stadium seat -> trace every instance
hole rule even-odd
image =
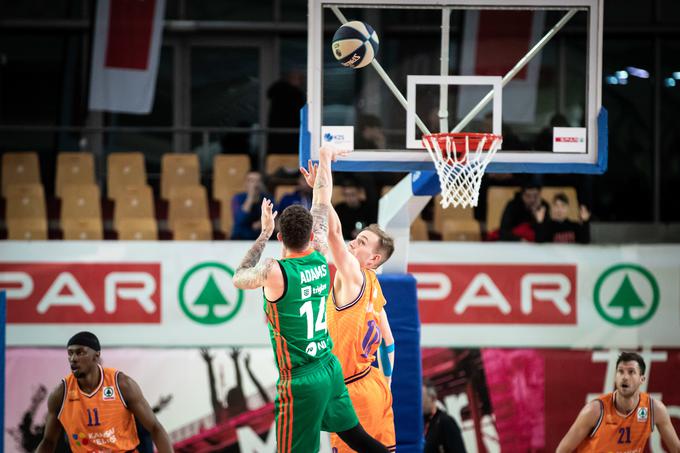
[[[133,186],[143,186],[147,184],[147,178],[145,166],[144,155],[140,152],[118,152],[109,154],[107,158],[107,195],[108,199],[115,200],[126,187]]]
[[[40,168],[37,152],[29,151],[31,152],[9,152],[2,155],[2,196],[7,198],[7,187],[11,185],[22,184],[41,184],[40,173]]]
[[[146,185],[140,186],[128,186],[121,190],[118,197],[115,201],[114,210],[114,226],[116,230],[121,221],[127,219],[151,219],[155,216],[153,195],[151,187]]]
[[[475,220],[445,220],[443,226],[442,239],[445,241],[481,241],[481,231],[479,223]]]
[[[96,184],[85,184],[79,185],[69,184],[62,189],[61,212],[61,218],[62,222],[66,220],[97,219],[101,222],[100,190]]]
[[[198,156],[195,154],[185,153],[187,154],[164,154],[162,158],[161,169],[161,198],[165,200],[169,200],[174,189],[189,186],[196,186],[200,185],[200,172]]]
[[[564,193],[569,201],[568,212],[568,218],[573,221],[577,222],[579,219],[579,206],[577,192],[574,187],[543,187],[541,191],[541,198],[551,205],[554,197],[557,193]]]
[[[441,195],[437,195],[434,199],[433,216],[434,230],[442,234],[443,234],[443,225],[446,220],[474,220],[474,209],[471,207],[466,208],[450,206],[444,209],[441,204]]]
[[[207,219],[183,219],[176,221],[175,228],[173,232],[173,238],[176,240],[212,240],[212,228],[209,220]]]
[[[7,222],[9,240],[47,240],[47,222],[45,218],[26,218],[24,219],[8,219]]]
[[[250,159],[246,154],[230,155],[219,154],[214,157],[213,168],[213,185],[212,192],[214,200],[222,200],[235,190],[240,191],[244,190],[245,184],[245,178],[250,169]]]
[[[119,240],[157,240],[158,236],[157,225],[155,218],[121,218],[118,222],[116,228]]]
[[[204,220],[209,221],[207,196],[205,187],[196,185],[198,186],[192,186],[180,187],[175,189],[169,201],[168,224],[171,231],[175,231],[175,225],[177,221],[194,220]]]
[[[491,232],[499,229],[503,212],[509,201],[511,201],[520,187],[491,186],[488,190],[487,195],[487,214],[486,218],[487,226],[487,231]]]
[[[281,167],[288,173],[293,173],[297,174],[299,170],[299,156],[294,154],[271,154],[266,157],[266,166],[265,164],[266,175],[270,175],[277,172]]]
[[[55,194],[57,198],[62,198],[64,192],[64,188],[68,185],[72,185],[95,184],[93,154],[86,152],[59,152],[57,159],[57,164],[55,188]]]
[[[45,200],[43,186],[40,184],[20,184],[7,186],[6,194],[6,212],[5,217],[8,222],[13,220],[40,219],[46,222],[46,213]]]
[[[228,194],[224,200],[220,200],[219,230],[229,239],[233,225],[233,215],[231,207],[232,203],[232,199],[234,195],[239,192],[233,192],[235,193]]]
[[[62,220],[62,224],[63,238],[66,240],[103,240],[103,227],[101,218],[67,218]]]
[[[411,225],[410,230],[410,234],[411,240],[416,241],[428,241],[428,236],[427,225],[425,221],[418,215]]]

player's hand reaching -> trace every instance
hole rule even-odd
[[[352,151],[344,149],[341,149],[335,146],[325,145],[320,148],[320,157],[329,159],[331,162],[335,162],[340,157],[344,157],[350,155]]]
[[[308,169],[303,168],[305,167],[300,167],[300,171],[304,177],[309,187],[313,189],[318,169],[318,163],[313,163],[311,159],[308,162]]]
[[[275,227],[275,219],[278,211],[273,211],[273,205],[272,201],[264,197],[262,201],[261,212],[261,225],[262,233],[266,235],[268,239],[273,232]]]
[[[580,207],[579,214],[579,219],[584,223],[589,221],[591,216],[591,214],[587,207],[585,205],[581,205]]]

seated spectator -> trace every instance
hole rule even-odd
[[[424,436],[425,438],[424,453],[465,453],[466,449],[463,440],[460,428],[454,418],[438,407],[437,391],[434,385],[431,381],[424,378],[422,392],[422,397],[424,424]]]
[[[276,209],[280,214],[288,206],[296,204],[301,205],[308,209],[311,209],[312,199],[312,188],[307,184],[303,175],[298,176],[297,185],[295,191],[284,195],[278,202]]]
[[[271,195],[267,193],[263,182],[262,175],[258,172],[251,172],[247,174],[245,185],[246,191],[236,194],[232,200],[232,205],[233,225],[231,239],[254,239],[259,236],[261,228],[260,222],[261,214],[261,206],[263,198],[272,199]]]
[[[549,209],[547,203],[541,199],[541,186],[537,181],[529,179],[523,184],[522,188],[508,204],[505,208],[502,216],[499,235],[500,241],[514,241],[535,242],[536,237],[535,226],[536,223],[535,216],[536,211],[542,206],[547,210]]]
[[[536,212],[536,242],[575,243],[579,243],[586,244],[590,242],[590,234],[589,225],[590,213],[585,205],[580,205],[579,216],[579,222],[573,222],[567,218],[569,205],[569,201],[567,197],[564,193],[559,193],[554,196],[550,212],[550,216],[546,218],[546,210],[544,206],[539,207]]]
[[[363,228],[377,221],[375,209],[370,209],[369,205],[361,199],[361,195],[359,187],[349,181],[347,181],[342,190],[344,201],[336,205],[335,208],[341,222],[344,239],[349,240],[354,239]]]

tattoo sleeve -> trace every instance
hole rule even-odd
[[[328,215],[329,209],[328,205],[322,204],[314,204],[310,211],[313,217],[313,248],[326,256],[328,249]]]
[[[233,277],[233,282],[236,287],[240,289],[252,289],[264,286],[268,274],[275,260],[271,259],[266,259],[263,263],[257,264],[260,258],[268,239],[267,235],[261,234],[246,254],[236,271]]]

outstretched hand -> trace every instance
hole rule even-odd
[[[304,177],[309,187],[313,188],[318,170],[318,163],[313,163],[311,159],[308,162],[308,169],[303,168],[305,167],[300,167],[300,171]]]
[[[329,145],[325,145],[320,148],[320,156],[329,158],[330,161],[335,162],[339,157],[343,157],[347,156],[351,154],[351,150],[342,149],[335,146]]]
[[[270,237],[274,230],[275,226],[274,220],[277,215],[277,211],[273,211],[273,205],[272,201],[264,197],[262,201],[261,212],[261,228],[263,233]]]

